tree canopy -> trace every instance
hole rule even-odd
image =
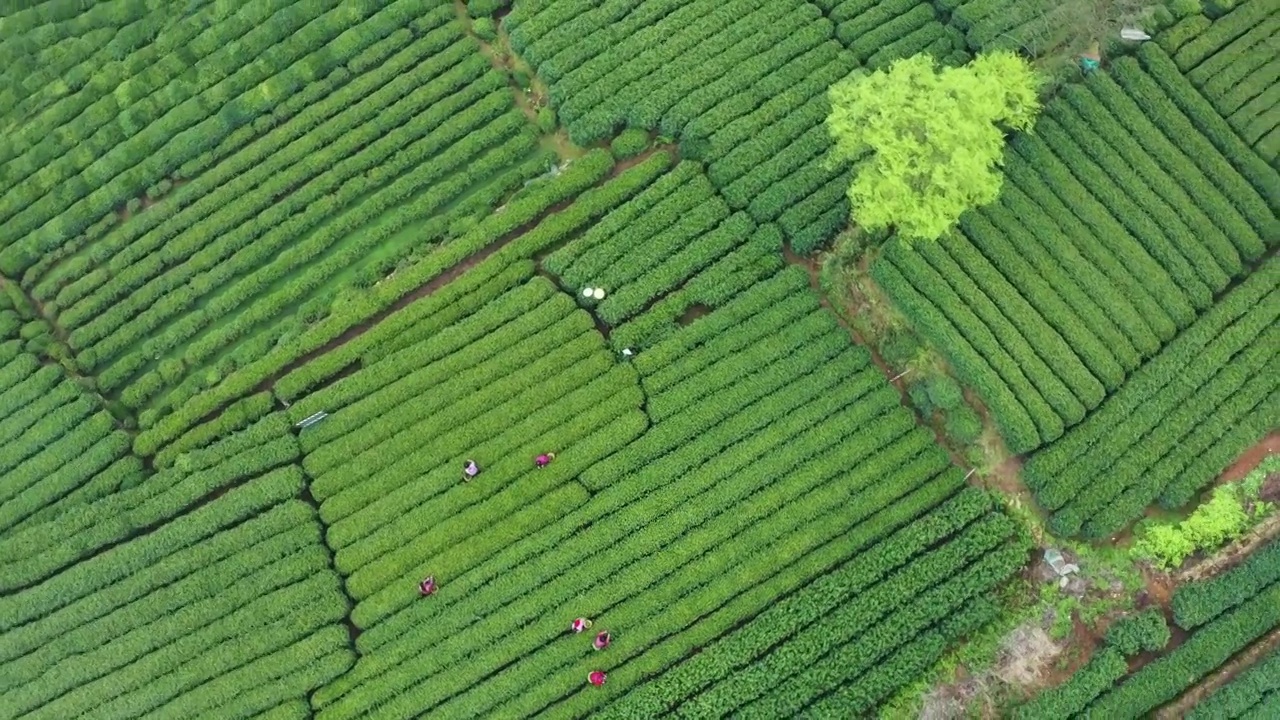
[[[830,88],[831,112],[827,120],[837,156],[857,161],[855,178],[848,192],[855,222],[867,230],[892,228],[908,239],[936,239],[948,231],[964,211],[996,200],[1002,180],[997,168],[1001,162],[1006,130],[1030,130],[1039,109],[1038,77],[1027,62],[1011,52],[994,52],[979,56],[966,66],[938,68],[931,56],[920,55],[895,62],[888,68],[848,79]]]

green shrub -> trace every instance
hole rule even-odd
[[[962,404],[945,413],[944,431],[949,438],[962,445],[967,445],[973,443],[982,435],[982,424],[981,417],[971,407]]]
[[[636,156],[645,150],[648,146],[650,141],[649,134],[644,130],[637,128],[627,128],[618,135],[611,143],[611,148],[615,157],[620,160]]]
[[[947,374],[938,374],[928,379],[928,391],[931,402],[936,407],[942,410],[951,410],[958,407],[964,401],[962,388],[957,381]]]
[[[478,17],[472,23],[472,31],[477,37],[486,42],[493,42],[497,36],[497,31],[495,23],[493,19],[488,17]]]
[[[1163,615],[1158,609],[1150,609],[1140,613],[1122,618],[1114,622],[1107,630],[1105,638],[1107,644],[1126,656],[1132,656],[1141,651],[1156,652],[1161,649],[1169,642],[1171,634]]]
[[[536,118],[536,125],[538,129],[542,134],[547,135],[554,133],[558,126],[558,122],[555,111],[549,107],[542,107],[537,111]]]
[[[916,359],[922,350],[922,346],[917,336],[909,330],[897,330],[886,334],[880,341],[878,350],[883,360],[896,371],[900,372],[906,369],[910,363]]]

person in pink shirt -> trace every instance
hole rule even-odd
[[[434,594],[437,588],[436,582],[433,576],[428,576],[427,578],[420,582],[419,587],[420,594],[423,598]]]
[[[602,671],[597,670],[592,672],[588,676],[588,680],[591,685],[598,687],[603,686],[607,678],[606,674]]]
[[[596,650],[602,650],[608,647],[611,642],[611,635],[606,631],[601,631],[595,638],[593,644]]]
[[[556,457],[554,453],[545,453],[538,455],[535,459],[535,466],[540,469],[550,464]]]
[[[472,460],[467,459],[465,462],[463,468],[463,478],[464,482],[468,482],[479,474],[480,470],[479,466]]]
[[[574,620],[571,624],[571,630],[575,633],[580,633],[588,629],[592,626],[592,622],[588,619],[580,617]]]

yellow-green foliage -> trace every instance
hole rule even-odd
[[[996,168],[1002,161],[1005,130],[1030,130],[1040,106],[1037,95],[1038,78],[1026,61],[1011,52],[992,52],[958,68],[938,68],[931,56],[921,55],[898,61],[886,69],[844,80],[829,89],[831,111],[826,124],[834,140],[834,153],[842,159],[857,160],[871,150],[871,157],[859,164],[849,195],[855,222],[867,229],[893,227],[904,237],[935,240],[950,229],[965,210],[992,202],[998,197],[1002,179]]]

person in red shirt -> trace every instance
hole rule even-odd
[[[535,466],[540,469],[550,464],[555,458],[555,453],[545,453],[538,455],[535,459]]]
[[[588,677],[589,683],[597,687],[604,686],[607,677],[606,674],[602,671],[597,670],[590,673]]]
[[[590,628],[593,623],[588,619],[580,617],[571,622],[571,630],[575,633],[580,633]]]

